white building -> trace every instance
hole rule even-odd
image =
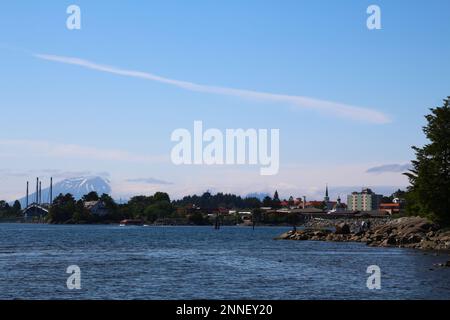
[[[350,195],[347,196],[347,204],[348,210],[357,211],[368,211],[377,210],[382,199],[382,195],[375,194],[371,189],[367,188],[363,188],[361,192],[354,192]]]

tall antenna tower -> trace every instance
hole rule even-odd
[[[38,204],[39,196],[39,178],[36,178],[36,190],[35,199],[35,203]]]
[[[52,176],[50,179],[50,191],[49,198],[49,202],[50,206],[52,203],[52,199],[53,201],[52,196],[53,191],[52,188]]]
[[[42,204],[42,183],[43,182],[39,181],[39,204]]]
[[[26,189],[26,208],[28,207],[29,203],[29,183],[27,180]]]

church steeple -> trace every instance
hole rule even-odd
[[[328,188],[328,184],[326,184],[326,188],[324,200],[325,202],[329,202],[329,195]]]

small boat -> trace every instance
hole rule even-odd
[[[128,219],[127,219],[120,221],[119,227],[120,226],[127,226],[131,225],[136,226],[143,226],[144,224],[142,220]]]

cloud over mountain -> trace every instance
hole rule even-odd
[[[409,164],[386,164],[388,165],[383,165],[370,168],[366,171],[367,173],[380,174],[389,172],[394,173],[396,172],[401,173],[405,172],[411,169],[411,165]]]
[[[149,184],[162,185],[171,185],[174,183],[166,181],[149,177],[151,178],[141,178],[129,179],[125,180],[128,182],[141,183]]]

